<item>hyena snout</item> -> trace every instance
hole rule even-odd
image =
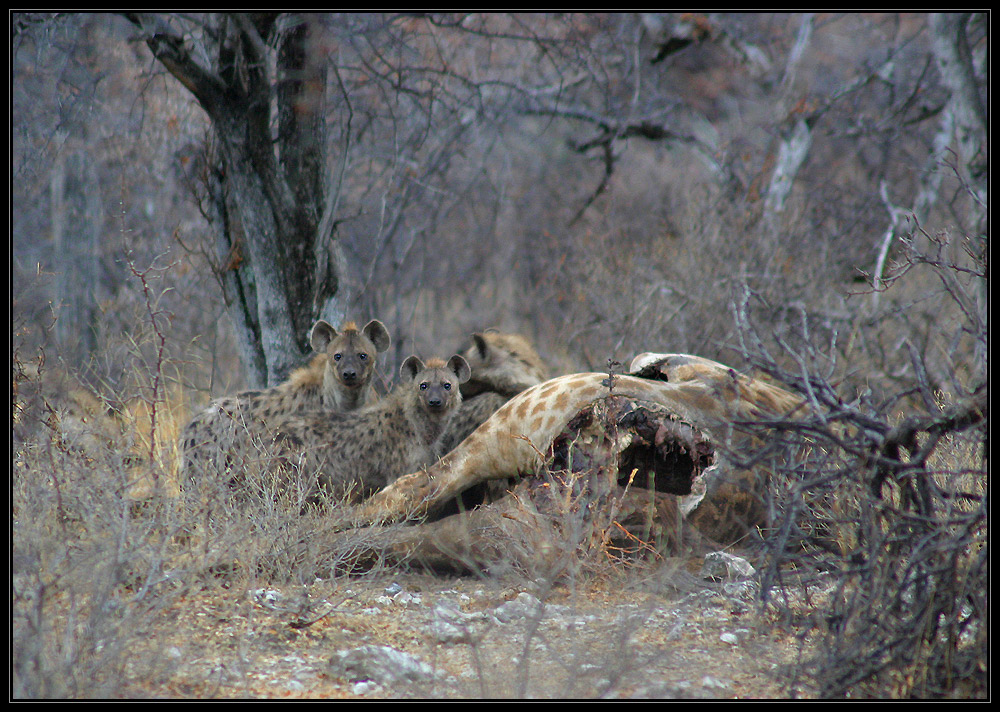
[[[344,386],[348,388],[359,388],[366,385],[370,379],[374,369],[375,352],[358,351],[351,353],[346,349],[333,354],[333,367],[337,380]]]
[[[349,386],[356,386],[361,385],[366,381],[367,371],[368,370],[352,362],[339,365],[338,371],[342,384]]]
[[[454,398],[450,391],[452,387],[450,383],[444,383],[431,387],[424,391],[424,397],[425,403],[429,410],[437,412],[446,410]]]

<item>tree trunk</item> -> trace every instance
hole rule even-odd
[[[969,46],[967,31],[971,20],[980,18],[968,13],[933,13],[929,21],[933,39],[933,52],[944,84],[950,92],[947,110],[952,117],[954,142],[958,158],[956,168],[961,179],[972,197],[966,228],[972,251],[983,266],[988,265],[988,156],[988,115],[980,87],[988,87],[988,79],[977,77],[976,64]],[[976,339],[976,362],[980,377],[985,381],[988,374],[988,320],[989,302],[988,279],[981,279],[978,284],[977,299],[978,321]]]
[[[96,348],[96,293],[99,287],[99,245],[103,222],[98,179],[93,164],[80,154],[74,153],[67,157],[59,156],[50,179],[51,218],[53,245],[53,261],[61,278],[54,281],[53,302],[56,306],[55,336],[63,354],[79,365],[85,364],[93,355]]]
[[[268,198],[262,178],[249,155],[246,138],[251,133],[245,123],[236,117],[214,120],[225,172],[226,193],[230,198],[229,204],[237,215],[247,259],[230,261],[230,265],[245,281],[253,281],[255,302],[234,302],[230,308],[253,310],[249,315],[235,315],[234,322],[248,322],[247,316],[255,318],[257,343],[267,373],[255,375],[253,380],[271,385],[281,381],[306,352],[304,345],[306,330],[298,328],[289,297],[295,286],[289,282],[290,255],[299,243],[309,240],[310,236],[291,230],[279,220],[275,207]],[[230,245],[240,242],[231,236]],[[232,230],[232,220],[225,224]],[[261,362],[254,359],[255,367]]]
[[[209,215],[214,222],[219,262],[217,267],[248,382],[253,386],[276,385],[309,353],[308,334],[314,320],[336,299],[343,266],[331,234],[321,234],[323,211],[326,202],[323,119],[320,110],[326,80],[322,54],[309,51],[310,23],[304,18],[271,13],[222,15],[195,52],[190,48],[197,38],[175,31],[164,17],[130,13],[126,17],[141,29],[154,57],[192,93],[211,120],[218,146],[218,163],[211,167]],[[212,57],[212,67],[203,66],[201,57]],[[277,132],[272,132],[272,117],[277,117]]]

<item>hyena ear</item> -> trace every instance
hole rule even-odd
[[[383,352],[387,351],[391,343],[391,339],[388,331],[382,322],[373,318],[364,328],[363,332],[372,342],[375,346],[377,352]]]
[[[456,354],[449,359],[448,364],[449,369],[454,372],[460,384],[468,381],[471,377],[471,369],[467,361],[460,355]]]
[[[315,352],[324,352],[329,344],[337,337],[338,333],[336,329],[326,321],[320,319],[314,325],[310,333],[310,343]]]
[[[475,348],[477,356],[481,359],[485,361],[489,352],[490,347],[483,333],[475,333],[472,335],[473,343],[473,347]]]
[[[414,380],[417,375],[425,369],[423,361],[415,355],[411,355],[405,359],[401,366],[400,371],[401,376],[408,380]]]

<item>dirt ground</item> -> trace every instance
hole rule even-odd
[[[131,692],[137,697],[176,698],[279,698],[304,699],[481,698],[592,699],[597,698],[766,699],[810,696],[807,689],[788,690],[779,673],[810,645],[808,637],[763,619],[746,584],[697,583],[697,576],[686,574],[683,589],[652,576],[644,582],[595,582],[583,587],[556,586],[542,593],[523,581],[513,584],[492,579],[384,571],[375,576],[314,582],[307,586],[215,587],[179,600],[161,616],[163,623],[148,639],[157,652],[156,673]],[[364,656],[394,655],[398,659],[385,670]],[[151,661],[138,651],[135,665],[149,665]]]

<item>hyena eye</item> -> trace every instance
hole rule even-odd
[[[334,356],[334,360],[337,361],[341,360],[342,356],[342,353],[335,353]]]
[[[447,382],[443,384],[443,388],[446,390],[450,390],[452,386],[451,387],[451,383],[447,383]]]
[[[364,361],[367,360],[368,356],[366,353],[361,353],[358,355],[360,360]]]
[[[426,390],[428,387],[428,383],[426,382],[421,382],[419,388],[422,390]]]

